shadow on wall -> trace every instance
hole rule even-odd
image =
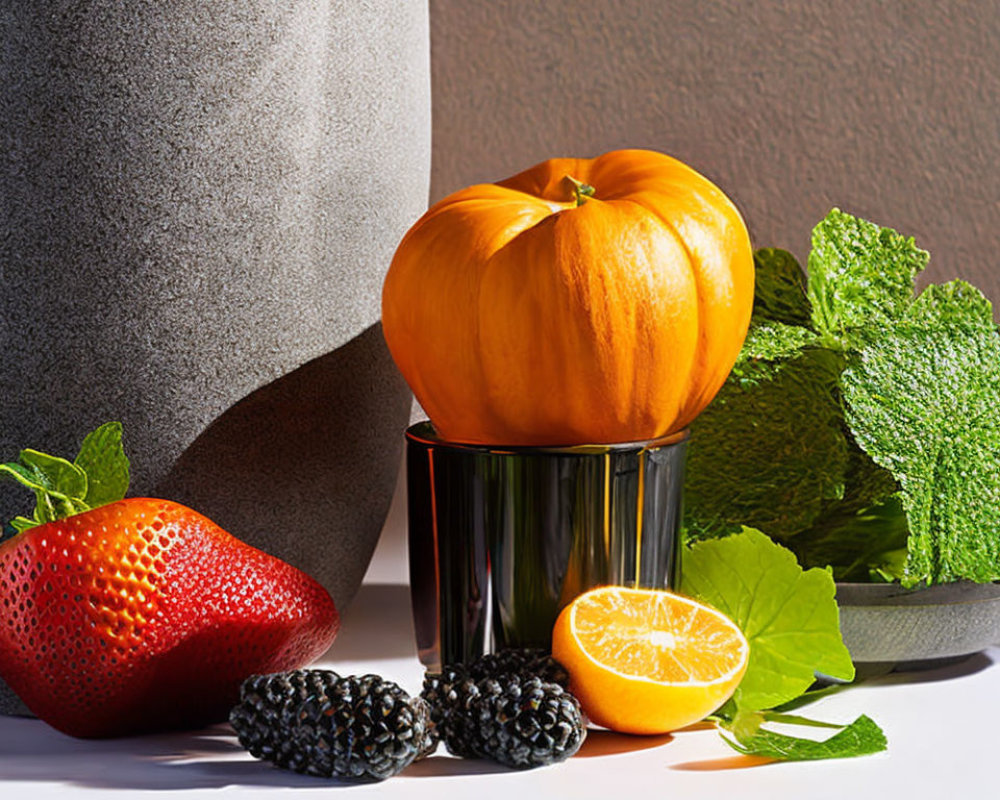
[[[244,398],[212,423],[182,455],[155,491],[201,511],[234,535],[305,570],[328,588],[341,612],[349,604],[365,572],[380,533],[393,492],[412,397],[385,347],[380,324],[375,324],[338,349],[308,363]]]

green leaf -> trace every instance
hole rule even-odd
[[[818,741],[781,734],[759,727],[753,733],[733,732],[735,739],[723,737],[732,748],[745,755],[760,756],[789,761],[812,760],[852,757],[874,754],[885,750],[887,746],[885,735],[879,726],[868,716],[862,715],[826,740]],[[826,726],[826,724],[804,721],[809,724]]]
[[[128,484],[128,463],[121,448],[121,427],[119,423],[108,423],[86,437],[75,463],[30,449],[21,450],[17,461],[0,465],[0,478],[11,478],[35,493],[36,504],[32,518],[18,517],[9,523],[9,527],[18,533],[35,526],[83,512],[91,508],[123,497]],[[88,470],[93,470],[93,480],[88,475]]]
[[[902,317],[913,300],[915,276],[925,267],[929,259],[928,253],[916,247],[912,238],[904,237],[894,231],[834,209],[812,232],[812,249],[808,261],[809,280],[807,294],[812,306],[813,325],[828,345],[846,350],[862,344]]]
[[[986,316],[986,308],[977,296],[958,286],[923,294],[909,321],[864,347],[842,378],[847,421],[858,442],[874,461],[889,470],[898,482],[910,532],[903,584],[910,587],[924,581],[936,583],[965,579],[986,583],[1000,578],[1000,432],[1000,335]]]
[[[85,500],[90,509],[124,498],[129,485],[129,461],[124,452],[122,445],[122,426],[120,422],[108,422],[89,434],[84,440],[74,463],[85,472],[88,480],[88,487]]]
[[[961,280],[955,280],[939,285],[929,285],[916,299],[907,312],[904,322],[922,327],[943,328],[952,328],[970,332],[983,331],[988,332],[996,330],[991,302],[977,288]]]
[[[818,569],[802,570],[793,554],[758,531],[749,528],[734,536],[693,544],[682,558],[682,591],[728,615],[742,630],[750,643],[749,668],[731,700],[738,711],[753,711],[770,708],[792,700],[808,690],[818,672],[839,680],[853,680],[854,666],[841,638],[833,577],[826,571]]]
[[[87,475],[80,467],[64,459],[29,449],[21,450],[19,457],[20,463],[33,473],[39,485],[43,486],[50,492],[69,498],[82,500],[87,494]]]
[[[770,321],[795,326],[809,327],[811,318],[811,309],[806,293],[806,275],[796,260],[788,251],[775,248],[761,248],[754,253],[755,273],[755,291],[753,315],[757,321]]]
[[[8,462],[10,463],[0,464],[0,476],[5,476],[13,479],[22,485],[31,490],[36,492],[45,490],[47,486],[43,476],[37,475],[35,471],[29,467],[18,462]]]
[[[32,490],[36,497],[36,506],[34,514],[34,524],[40,524],[74,514],[86,509],[84,498],[87,487],[87,479],[84,472],[66,460],[25,448],[19,455],[19,461],[0,465],[0,476],[6,475]],[[18,524],[23,526],[25,519],[21,518]]]
[[[797,359],[810,347],[818,344],[818,335],[806,328],[770,321],[752,321],[745,340],[731,374],[733,380],[746,388],[774,378],[780,371],[786,361]]]
[[[727,384],[693,426],[686,481],[685,535],[690,539],[721,537],[750,524],[792,548],[804,566],[831,566],[837,580],[900,580],[907,586],[964,579],[983,581],[1000,580],[1000,413],[1000,344],[990,301],[963,280],[930,287],[914,297],[914,280],[929,258],[910,238],[834,209],[814,230],[805,304],[800,296],[801,273],[791,256],[776,250],[758,250],[755,311],[746,341]]]
[[[851,513],[832,514],[823,518],[810,530],[790,541],[789,545],[803,566],[829,566],[836,581],[898,580],[903,577],[909,532],[908,522],[898,495],[893,495],[883,502]]]
[[[836,386],[843,361],[839,354],[809,347],[792,358],[771,364],[767,380],[758,372],[755,380],[735,372],[710,405],[693,424],[686,469],[684,523],[694,538],[712,538],[739,530],[746,524],[783,541],[813,527],[828,501],[843,498],[849,461],[849,445],[842,422],[842,413]]]
[[[34,527],[42,523],[42,521],[21,516],[18,516],[9,522],[10,532],[6,531],[2,540],[5,540],[32,527]]]

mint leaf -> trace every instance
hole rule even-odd
[[[838,580],[899,580],[907,586],[964,579],[979,581],[1000,580],[1000,413],[1000,336],[988,298],[963,280],[930,287],[914,297],[914,280],[929,258],[910,238],[834,209],[814,230],[805,305],[799,293],[802,278],[793,258],[778,250],[758,250],[755,310],[746,342],[726,384],[693,427],[686,479],[685,533],[689,539],[708,539],[732,533],[746,523],[787,544],[804,566],[829,565]]]
[[[755,292],[753,314],[755,321],[769,321],[796,326],[809,327],[811,318],[811,309],[806,293],[806,276],[796,259],[787,251],[775,248],[763,248],[754,252],[755,276]]]
[[[818,335],[805,328],[766,320],[752,322],[740,353],[731,373],[732,379],[747,388],[763,381],[774,379],[785,362],[797,358],[809,347],[818,344]]]
[[[958,284],[922,294],[908,320],[863,348],[842,377],[847,421],[862,449],[897,478],[910,532],[903,584],[910,587],[924,581],[934,583],[965,579],[984,582],[1000,579],[1000,439],[1000,338],[979,295]]]
[[[871,754],[886,750],[886,739],[878,725],[864,715],[847,725],[826,722],[788,713],[785,709],[792,708],[844,689],[844,684],[809,691],[782,706],[780,710],[751,710],[737,709],[729,704],[710,718],[716,722],[726,743],[742,754],[781,760],[812,760],[851,757]],[[839,732],[825,740],[797,737],[765,729],[767,723],[814,728],[832,729]]]
[[[120,422],[108,422],[89,434],[84,440],[74,463],[86,473],[88,483],[85,501],[89,508],[94,508],[124,498],[129,485],[129,461],[124,452],[122,445],[122,426]]]
[[[682,559],[682,591],[728,615],[743,631],[751,647],[747,671],[731,701],[738,711],[753,711],[770,708],[795,699],[808,689],[818,672],[841,681],[854,679],[854,667],[840,634],[834,582],[829,572],[815,568],[804,572],[792,553],[756,530],[747,528],[741,533],[726,538],[697,543],[690,547]]]
[[[723,736],[729,745],[742,754],[766,757],[783,760],[813,760],[862,756],[884,751],[887,746],[885,735],[879,726],[868,716],[862,715],[846,726],[842,726],[840,731],[824,741],[818,741],[781,734],[759,727],[752,733],[733,731],[734,739]],[[828,724],[799,718],[783,719],[775,715],[770,721],[828,727]]]
[[[740,530],[745,525],[759,529],[783,541],[813,527],[828,502],[843,498],[849,461],[849,444],[842,422],[842,410],[836,388],[843,362],[840,354],[808,347],[790,358],[772,362],[740,363],[714,400],[692,425],[685,481],[685,527],[693,538],[712,538]]]
[[[812,232],[812,249],[808,261],[809,280],[807,294],[811,303],[813,324],[828,345],[840,349],[850,349],[866,341],[903,316],[913,299],[915,275],[927,265],[929,254],[916,247],[912,238],[904,237],[894,231],[834,209]]]
[[[993,319],[993,310],[990,301],[975,287],[962,280],[954,280],[947,283],[938,285],[930,285],[918,296],[907,312],[904,322],[924,327],[941,328],[952,328],[964,331],[996,331],[996,326]]]

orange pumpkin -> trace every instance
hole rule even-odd
[[[736,207],[714,184],[676,159],[651,151],[621,150],[592,159],[552,159],[499,183],[470,186],[438,202],[411,228],[398,247],[384,285],[382,303],[383,333],[396,363],[442,439],[458,442],[518,445],[562,445],[622,442],[657,438],[685,428],[713,398],[733,366],[749,325],[754,289],[753,260],[747,229]]]

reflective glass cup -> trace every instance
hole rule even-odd
[[[407,430],[408,548],[413,611],[419,658],[430,670],[508,647],[550,647],[552,628],[560,610],[579,594],[592,587],[608,584],[671,589],[678,578],[684,457],[688,438],[686,431],[660,440],[622,444],[563,447],[491,447],[448,442],[438,438],[429,422],[421,422]]]

